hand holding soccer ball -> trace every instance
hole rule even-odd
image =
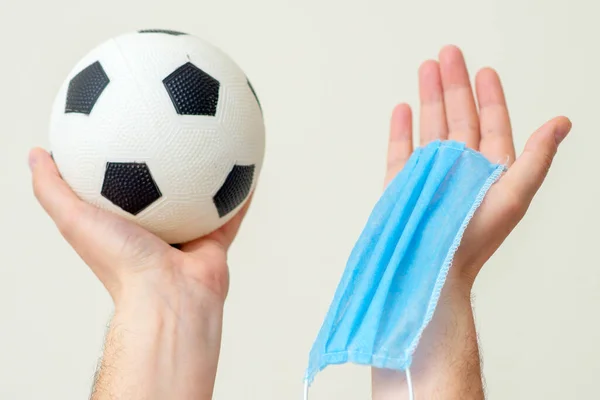
[[[187,41],[179,44],[164,34],[135,44],[135,35],[124,39],[131,42],[127,52],[130,57],[139,44],[138,63],[128,63],[117,56],[128,46],[115,47],[115,41],[98,54],[100,61],[87,58],[59,94],[53,114],[52,143],[56,164],[48,152],[35,148],[30,155],[34,192],[65,238],[103,283],[114,300],[115,310],[98,380],[103,383],[105,371],[129,371],[130,381],[168,383],[169,398],[189,398],[189,385],[182,385],[178,368],[158,368],[162,365],[187,365],[187,372],[194,376],[194,398],[211,398],[219,355],[223,308],[229,285],[227,251],[241,225],[262,161],[264,138],[259,106],[245,78],[220,56],[199,46],[193,52]],[[168,68],[179,72],[179,79],[151,84],[149,77],[161,74]],[[129,393],[128,380],[119,380],[107,388],[95,388],[116,393]],[[205,69],[219,78],[219,91],[210,92],[216,83],[198,72]],[[165,242],[187,241],[177,249]],[[143,383],[138,390],[154,390],[154,386]],[[169,49],[173,50],[172,59],[163,54]],[[128,349],[124,352],[111,351],[120,346]],[[192,237],[211,231],[200,239]],[[162,236],[165,240],[147,230],[144,226]]]
[[[52,156],[42,149],[34,149],[30,155],[34,192],[65,238],[106,286],[114,299],[157,299],[148,292],[159,292],[158,298],[175,302],[186,296],[207,298],[219,308],[229,289],[226,253],[238,230],[260,171],[264,152],[264,128],[260,104],[245,74],[223,53],[200,39],[170,31],[141,31],[111,39],[93,50],[78,63],[60,90],[53,107],[50,136]],[[178,250],[167,243],[180,243]]]

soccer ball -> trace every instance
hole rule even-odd
[[[239,211],[256,185],[264,157],[265,131],[261,107],[253,87],[242,70],[223,52],[201,39],[181,32],[152,29],[129,33],[108,40],[91,51],[73,69],[58,92],[52,111],[49,136],[52,155],[63,178],[80,198],[98,207],[117,213],[156,234],[169,243],[184,243],[218,229]]]

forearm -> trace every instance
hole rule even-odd
[[[173,399],[185,399],[210,400],[212,396],[220,348],[223,303],[209,293],[162,295],[145,292],[129,296],[119,301],[106,340],[105,349],[92,396],[92,400],[125,399],[130,400]]]
[[[424,333],[413,360],[411,372],[415,397],[435,400],[482,400],[484,395],[478,344],[470,298],[470,285],[457,284],[450,276],[443,292],[434,317]],[[389,400],[408,399],[408,389],[404,374],[393,371],[373,369],[372,379],[373,391],[373,400]]]

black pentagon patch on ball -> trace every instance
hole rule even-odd
[[[142,29],[144,30],[139,30],[138,33],[158,33],[172,35],[174,36],[187,35],[186,33],[172,30],[158,29]]]
[[[245,200],[249,193],[252,185],[255,167],[254,165],[243,166],[235,165],[227,177],[223,185],[213,198],[214,203],[218,211],[219,217],[223,217],[240,205]]]
[[[101,195],[125,211],[133,215],[137,215],[146,208],[159,199],[162,195],[154,180],[146,163],[141,162],[137,163],[108,162],[106,168],[104,180],[101,192]]]
[[[248,85],[256,100],[262,112],[262,107],[259,99],[250,81],[247,78],[247,81]]]
[[[164,85],[178,114],[185,115],[198,115],[213,116],[216,114],[219,96],[220,83],[215,79],[200,69],[190,62],[187,62],[176,70],[163,80]]]
[[[65,113],[80,113],[89,115],[100,96],[110,81],[100,62],[96,61],[81,71],[70,81],[67,92]]]

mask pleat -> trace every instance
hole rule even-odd
[[[371,350],[374,354],[374,364],[380,359],[392,357],[388,354],[398,354],[397,348],[411,339],[404,328],[416,319],[417,310],[411,309],[410,305],[415,291],[401,283],[410,279],[410,275],[420,272],[412,268],[410,263],[413,249],[418,246],[420,228],[428,221],[428,211],[447,175],[461,153],[457,151],[444,157],[437,157],[436,153],[429,154],[430,160],[427,166],[429,173],[425,175],[426,179],[419,191],[419,195],[415,203],[409,205],[402,203],[404,207],[410,208],[410,217],[399,236],[382,236],[379,240],[387,243],[389,247],[395,249],[385,265],[385,275],[371,304],[373,314],[368,316],[370,322],[361,326],[371,326],[373,332],[373,341]],[[385,340],[385,338],[394,338],[391,342]],[[421,286],[428,282],[419,281]],[[398,359],[398,363],[405,362]]]
[[[387,202],[378,204],[375,208],[376,212],[371,215],[367,224],[373,229],[365,230],[361,236],[368,239],[362,241],[363,245],[358,247],[351,255],[346,268],[351,271],[351,285],[344,299],[347,303],[340,303],[344,314],[339,314],[333,324],[330,335],[332,337],[344,337],[345,341],[336,341],[338,347],[347,347],[357,334],[357,330],[362,325],[356,324],[351,325],[339,323],[346,314],[355,315],[357,320],[364,318],[377,291],[381,280],[384,276],[386,266],[380,261],[391,257],[394,249],[384,241],[378,239],[383,236],[400,236],[403,228],[411,216],[411,207],[402,207],[401,204],[415,204],[418,199],[418,195],[426,181],[425,177],[420,180],[397,179],[387,190],[391,197],[395,197],[402,201],[395,203]],[[407,178],[411,173],[422,175],[421,171],[427,169],[432,161],[431,157],[415,157],[415,166],[409,166],[404,173]],[[370,351],[362,345],[367,344],[368,340],[362,340],[359,345],[354,346],[353,351],[359,352]],[[355,278],[364,276],[365,271],[369,271],[369,280]],[[325,349],[329,352],[340,350],[327,345]],[[356,293],[360,293],[361,301],[357,301],[353,297]]]

